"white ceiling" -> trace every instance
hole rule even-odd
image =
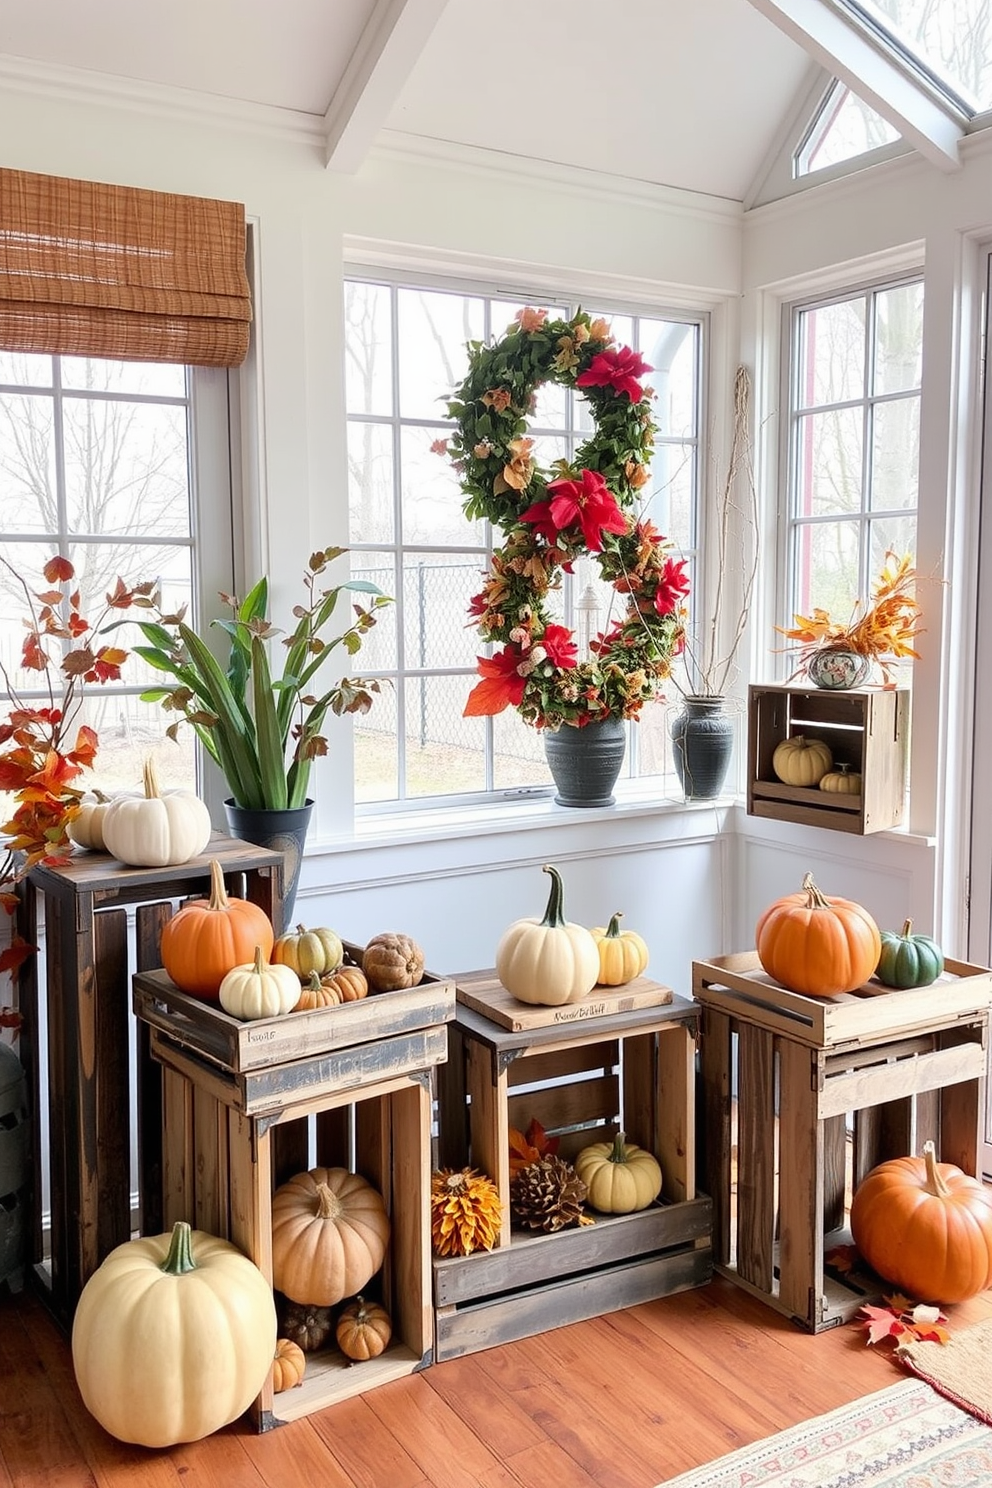
[[[120,87],[125,80],[181,90],[176,104],[195,94],[262,108],[312,116],[326,127],[330,164],[354,170],[381,128],[743,200],[815,65],[807,51],[757,8],[758,0],[369,0],[158,0],[6,0],[0,8],[0,79],[28,63],[40,81],[46,68],[80,70],[89,86]]]

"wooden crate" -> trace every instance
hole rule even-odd
[[[833,1248],[850,1242],[847,1220],[851,1192],[878,1162],[919,1151],[932,1138],[941,1159],[978,1175],[992,971],[950,960],[943,976],[928,988],[889,993],[873,982],[844,997],[811,999],[779,987],[762,972],[754,952],[693,963],[693,994],[702,1009],[700,1183],[713,1199],[714,1267],[812,1333],[851,1319],[881,1283],[869,1276],[833,1274],[826,1259]]]
[[[494,1251],[434,1260],[435,1356],[440,1361],[703,1283],[711,1275],[710,1199],[695,1194],[694,1060],[697,1012],[684,998],[573,1023],[508,1030],[477,1011],[488,995],[498,999],[500,989],[492,971],[454,978],[460,988],[471,987],[473,1006],[460,1005],[449,1031],[449,1061],[439,1072],[439,1161],[456,1168],[471,1163],[495,1180],[504,1206],[502,1228]],[[560,1139],[560,1155],[572,1159],[582,1147],[625,1129],[629,1140],[655,1153],[664,1173],[661,1200],[640,1214],[596,1217],[594,1224],[545,1236],[511,1230],[508,1128],[526,1129],[533,1116]]]
[[[856,689],[835,691],[784,686],[749,686],[747,811],[752,815],[815,825],[865,835],[900,825],[903,819],[906,788],[910,695],[907,689]],[[799,734],[829,744],[835,765],[843,763],[863,779],[860,795],[845,795],[787,785],[777,779],[771,766],[776,745]]]

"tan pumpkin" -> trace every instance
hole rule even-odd
[[[301,987],[299,999],[293,1011],[310,1011],[321,1008],[339,1005],[344,1001],[337,986],[329,982],[325,984],[317,972],[313,970],[305,984]]]
[[[334,991],[341,1002],[351,1002],[365,999],[369,990],[369,983],[363,971],[359,967],[346,965],[320,978],[322,985]]]
[[[587,1202],[599,1211],[609,1214],[627,1214],[647,1208],[657,1197],[662,1188],[662,1170],[653,1155],[635,1144],[627,1143],[623,1132],[619,1132],[613,1140],[594,1143],[581,1150],[575,1160],[575,1171],[587,1187]]]
[[[329,1306],[361,1291],[383,1263],[390,1235],[390,1223],[381,1195],[361,1176],[343,1168],[317,1168],[295,1176],[276,1190],[271,1203],[273,1286],[293,1301]]]
[[[363,1362],[380,1356],[389,1344],[392,1334],[392,1325],[389,1315],[382,1306],[374,1302],[366,1302],[362,1296],[358,1296],[342,1310],[336,1326],[336,1339],[341,1352],[352,1361]]]
[[[780,742],[773,753],[772,768],[776,777],[785,784],[805,788],[816,787],[824,775],[832,769],[833,757],[829,746],[822,741],[795,735]]]
[[[344,953],[341,939],[333,930],[323,927],[308,930],[300,923],[294,932],[288,932],[277,938],[274,944],[271,958],[274,963],[287,965],[296,973],[300,981],[305,983],[313,970],[321,976],[334,970],[341,965]]]
[[[279,1016],[292,1011],[299,1001],[301,989],[298,979],[288,966],[266,963],[261,947],[256,946],[253,963],[237,965],[227,973],[221,982],[218,995],[221,1006],[229,1015],[242,1021],[248,1021]]]
[[[301,1386],[306,1370],[306,1360],[303,1350],[294,1342],[286,1338],[278,1338],[272,1366],[272,1385],[274,1393],[279,1393],[290,1388]]]
[[[862,790],[862,775],[851,770],[850,766],[842,763],[822,777],[819,783],[819,789],[824,792],[840,794],[860,795]]]
[[[596,942],[591,933],[580,925],[564,918],[562,882],[557,869],[548,863],[542,870],[551,876],[551,889],[543,920],[530,917],[515,921],[505,930],[497,946],[496,971],[500,983],[518,1000],[529,1004],[556,1006],[581,1001],[596,983],[600,970],[600,957]]]
[[[418,985],[422,979],[424,967],[424,952],[410,936],[396,932],[386,932],[375,936],[368,943],[362,956],[362,968],[371,991],[380,992],[404,989]]]
[[[648,948],[641,936],[630,930],[621,931],[619,925],[623,913],[619,911],[612,916],[607,927],[594,927],[590,933],[597,944],[599,959],[598,983],[607,986],[625,985],[645,971],[649,960]]]
[[[67,825],[67,831],[70,841],[84,850],[95,851],[105,851],[105,842],[103,832],[103,820],[111,799],[97,790],[83,797],[76,815]]]

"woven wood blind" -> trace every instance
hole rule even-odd
[[[246,231],[243,205],[2,169],[0,173],[0,346],[6,350],[230,367],[243,362],[248,348],[251,308],[245,264]]]

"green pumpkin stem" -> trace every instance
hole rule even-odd
[[[174,1226],[167,1256],[158,1268],[166,1275],[177,1276],[185,1274],[197,1269],[197,1264],[193,1257],[191,1243],[191,1225],[185,1221],[177,1221]]]
[[[614,1144],[612,1150],[608,1156],[608,1160],[612,1163],[623,1164],[628,1162],[625,1146],[625,1133],[622,1131],[618,1131],[615,1137]]]
[[[928,1140],[924,1145],[923,1154],[926,1171],[925,1184],[927,1192],[932,1196],[943,1198],[948,1196],[951,1191],[939,1171],[936,1158],[935,1146],[933,1140]]]
[[[552,883],[545,915],[541,923],[543,927],[552,928],[560,928],[566,924],[562,908],[563,892],[562,880],[558,871],[553,865],[545,864],[542,870],[551,876]]]
[[[807,908],[812,909],[830,909],[830,903],[818,888],[811,873],[806,873],[802,882],[802,889],[807,895]]]
[[[623,915],[622,910],[614,913],[609,922],[604,938],[615,939],[621,938],[619,922]]]

